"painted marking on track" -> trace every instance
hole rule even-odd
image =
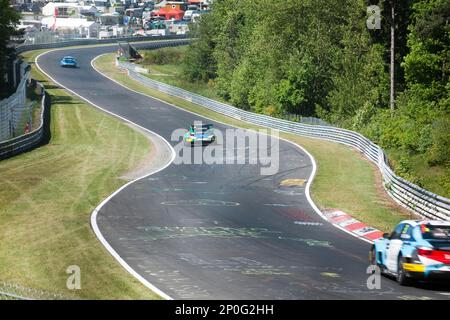
[[[211,227],[175,226],[177,227],[169,226],[142,226],[135,228],[143,231],[147,234],[131,238],[119,238],[120,241],[135,241],[144,242],[160,240],[175,239],[183,239],[201,237],[205,237],[226,239],[243,238],[264,239],[285,240],[305,243],[307,246],[332,248],[331,242],[327,241],[312,239],[308,239],[288,237],[281,236],[279,231],[273,231],[263,228],[240,228],[218,227]]]
[[[211,269],[222,270],[226,272],[237,272],[244,275],[257,276],[287,276],[292,275],[292,271],[298,269],[298,266],[287,266],[283,265],[279,266],[275,266],[267,264],[261,261],[251,259],[244,257],[234,257],[222,259],[204,259],[191,253],[178,253],[179,259],[194,266],[204,269]]]
[[[189,200],[182,200],[166,201],[161,203],[162,205],[173,206],[238,206],[241,204],[237,202],[222,201],[218,200],[204,199],[191,199]]]
[[[290,237],[283,237],[281,236],[277,238],[281,240],[289,240],[301,242],[305,243],[309,246],[328,247],[328,248],[332,247],[331,243],[328,241],[319,240],[311,239],[294,238]]]
[[[402,296],[398,296],[399,299],[404,300],[432,300],[432,298],[427,296],[421,296],[421,297],[410,295],[406,295]]]
[[[185,191],[190,189],[176,188],[152,188],[152,191],[155,192],[161,193],[164,192],[180,192]]]
[[[305,179],[286,179],[282,181],[281,181],[280,185],[282,186],[293,187],[300,186],[300,187],[305,185],[306,181]]]
[[[284,271],[280,269],[276,268],[246,268],[241,270],[237,269],[225,269],[225,271],[239,271],[242,273],[240,274],[249,275],[283,275],[288,276],[286,275],[291,275],[292,273]]]
[[[294,190],[282,190],[278,189],[273,191],[276,193],[292,196],[298,195],[302,195],[302,193],[301,192],[297,192]]]
[[[179,221],[183,224],[203,224],[208,221],[205,219],[201,219],[195,218],[193,219],[189,218],[185,218],[187,219],[182,219]]]
[[[138,230],[142,230],[148,234],[144,237],[140,237],[134,240],[143,241],[147,240],[174,239],[178,239],[198,237],[202,237],[225,238],[229,239],[234,238],[275,238],[280,232],[270,230],[263,228],[240,228],[218,227],[184,227],[179,226],[173,227],[141,226],[143,227],[137,227]],[[123,240],[129,240],[131,239],[120,238]]]
[[[325,277],[335,278],[339,278],[340,276],[339,274],[331,272],[322,272],[321,275]]]
[[[163,176],[170,178],[175,178],[172,180],[179,179],[182,181],[188,180],[188,177],[183,175],[179,175],[172,173],[168,173],[170,174],[166,174]]]
[[[294,224],[298,225],[309,226],[321,226],[324,224],[319,222],[302,221],[294,221]]]
[[[274,203],[272,204],[268,203],[270,204],[263,204],[264,206],[277,207],[290,207],[292,206],[284,204],[280,204]]]

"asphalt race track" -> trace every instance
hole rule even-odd
[[[382,277],[380,289],[369,290],[366,286],[369,244],[353,237],[327,223],[311,207],[306,198],[304,185],[290,186],[280,185],[287,179],[309,179],[312,167],[309,157],[289,142],[279,141],[280,165],[278,173],[269,176],[261,175],[262,164],[172,164],[164,170],[132,184],[113,197],[98,214],[97,223],[105,239],[136,272],[174,299],[430,299],[449,299],[440,288],[424,285],[413,287],[401,287],[394,280]],[[92,48],[70,49],[49,52],[39,57],[38,63],[43,70],[61,84],[103,108],[157,133],[174,145],[179,142],[169,140],[174,129],[187,127],[196,120],[212,123],[207,120],[148,97],[132,92],[102,76],[91,67],[91,60],[100,54],[115,51],[116,45]],[[78,58],[80,69],[67,69],[59,67],[59,61],[65,54]],[[215,128],[223,131],[229,127],[213,121]],[[247,159],[256,155],[249,152],[244,155]]]

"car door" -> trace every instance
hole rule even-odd
[[[406,225],[402,223],[397,226],[392,233],[389,239],[389,241],[386,245],[386,266],[388,270],[395,273],[397,270],[397,258],[402,246],[403,241],[400,238],[401,233],[405,226]]]

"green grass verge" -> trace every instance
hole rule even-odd
[[[318,167],[318,171],[312,186],[312,198],[321,209],[336,208],[344,211],[364,222],[383,231],[390,231],[400,220],[412,217],[410,213],[395,205],[383,189],[380,175],[377,168],[363,157],[360,153],[344,145],[316,139],[307,138],[291,134],[281,133],[281,137],[285,138],[305,148],[315,157]],[[100,57],[94,62],[95,66],[105,74],[129,88],[155,97],[206,117],[240,127],[251,129],[258,129],[259,127],[220,114],[184,100],[170,96],[149,88],[128,77],[126,72],[114,67],[114,54],[108,54]]]
[[[404,153],[398,150],[388,149],[386,152],[391,164],[395,171],[408,180],[413,182],[423,187],[424,188],[444,197],[450,197],[450,169],[440,165],[438,166],[429,166],[426,155],[422,154],[417,154],[409,155],[406,162]],[[402,174],[402,168],[405,172],[405,163],[408,169],[406,174]]]
[[[86,104],[50,82],[34,67],[34,58],[43,50],[25,53],[25,58],[32,64],[32,76],[46,86],[53,102],[51,110],[51,140],[49,144],[34,150],[0,162],[0,280],[35,289],[30,293],[35,299],[37,290],[60,294],[66,297],[96,299],[154,299],[159,298],[122,268],[97,239],[90,226],[90,213],[101,201],[125,182],[117,177],[135,167],[150,151],[151,146],[144,136],[113,117]],[[69,265],[78,265],[81,270],[81,290],[66,290],[67,275],[66,270]]]

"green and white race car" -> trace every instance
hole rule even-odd
[[[189,128],[188,132],[186,132],[183,138],[185,143],[185,144],[193,146],[193,145],[198,144],[208,144],[214,142],[216,138],[212,124],[208,124],[204,125],[203,124],[201,125],[191,125]]]

